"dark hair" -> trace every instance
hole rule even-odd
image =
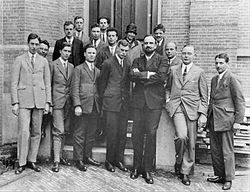
[[[91,25],[90,29],[92,30],[94,28],[99,27],[100,29],[100,25],[97,23],[93,23],[95,24]]]
[[[229,58],[227,54],[228,53],[221,53],[215,56],[215,61],[217,58],[224,59],[227,64],[229,62]]]
[[[44,44],[48,46],[48,50],[50,47],[49,42],[46,40],[42,40],[41,39],[40,44]]]
[[[155,31],[159,29],[163,31],[165,34],[165,29],[164,25],[160,24],[159,24],[155,26],[153,30],[154,34],[155,32]]]
[[[28,36],[27,41],[29,44],[30,40],[34,39],[38,39],[38,40],[40,44],[41,39],[40,38],[37,34],[34,33],[30,33]]]
[[[118,36],[118,30],[117,29],[113,27],[109,27],[106,32],[108,35],[108,31],[109,32],[113,31],[116,32],[116,36]]]
[[[102,16],[100,17],[99,17],[97,22],[100,24],[100,20],[102,19],[106,19],[108,24],[110,24],[110,19],[108,17]]]
[[[64,26],[64,30],[66,26],[73,25],[74,26],[73,22],[71,21],[65,21]]]
[[[125,47],[128,46],[129,46],[128,40],[127,42],[125,39],[122,39],[118,41],[117,46],[118,47],[121,45]]]
[[[60,50],[64,49],[66,47],[71,47],[71,44],[67,42],[63,42],[62,47],[61,45]]]
[[[94,45],[90,44],[88,44],[84,47],[84,51],[85,53],[87,49],[92,48],[96,49]]]
[[[157,41],[155,37],[153,36],[155,35],[150,34],[146,34],[143,39],[143,41],[144,41],[146,37],[153,37],[155,41],[156,44],[157,42]]]
[[[74,23],[77,21],[75,20],[82,19],[84,22],[84,18],[81,16],[76,16],[74,19]]]

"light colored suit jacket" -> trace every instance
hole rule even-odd
[[[12,69],[11,82],[11,93],[12,105],[19,103],[19,108],[44,108],[46,102],[51,104],[51,88],[50,71],[48,61],[43,57],[38,54],[36,56],[34,66],[34,70],[33,68],[30,59],[29,55],[30,54],[26,53],[17,57],[15,61]]]
[[[70,87],[71,79],[73,72],[74,68],[73,64],[72,64],[68,62],[67,69],[67,74],[59,58],[57,60],[53,61],[50,65],[51,72],[52,100],[52,104],[54,109],[60,109],[64,108],[66,102],[69,103],[70,103]]]
[[[74,69],[74,71],[71,84],[71,93],[74,107],[79,106],[83,107],[82,108],[83,113],[88,114],[92,113],[93,105],[96,104],[97,110],[99,113],[100,111],[100,100],[98,90],[98,86],[97,82],[100,75],[100,71],[95,66],[94,71],[90,71],[89,67],[88,67],[87,63],[84,62],[84,63],[78,66]]]
[[[234,123],[242,123],[244,118],[245,110],[245,100],[243,96],[240,83],[236,76],[227,70],[220,81],[217,88],[218,79],[218,75],[212,78],[211,87],[210,99],[209,106],[208,117],[211,118],[213,117],[214,123],[214,131],[226,131],[232,129]],[[213,114],[213,116],[210,115]]]
[[[197,120],[200,113],[207,115],[208,103],[208,88],[206,79],[204,71],[199,67],[193,64],[187,74],[184,83],[183,80],[182,71],[181,69],[182,65],[172,66],[167,88],[170,89],[170,101],[167,103],[166,108],[170,115],[172,117],[180,104],[182,104],[186,112],[189,119],[192,120]]]

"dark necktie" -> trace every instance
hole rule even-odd
[[[31,63],[33,69],[34,67],[34,54],[32,54],[31,59]]]
[[[102,35],[102,41],[105,42],[105,36],[103,32]]]
[[[183,73],[183,80],[184,82],[187,74],[187,67],[186,65]]]
[[[65,61],[63,64],[63,65],[65,72],[67,78],[68,75],[68,71],[67,66]]]

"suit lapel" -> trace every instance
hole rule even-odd
[[[90,71],[90,70],[86,62],[83,64],[84,71],[85,70],[86,71],[92,81],[94,80],[94,72]]]
[[[28,53],[26,53],[25,58],[25,60],[29,69],[32,71],[34,70],[31,64],[30,58]]]
[[[176,71],[176,74],[178,78],[181,83],[182,84],[183,84],[183,80],[182,71],[182,65],[178,66],[178,67]]]
[[[146,62],[146,66],[147,70],[153,63],[154,65],[156,58],[157,60],[156,53],[154,53],[154,54],[150,60],[149,58],[148,62],[145,56]]]
[[[62,63],[61,62],[59,58],[57,61],[57,66],[58,70],[62,73],[65,79],[67,80],[67,79],[66,75],[65,70]]]
[[[191,79],[193,74],[194,74],[195,68],[194,63],[189,70],[186,75],[185,79],[186,80],[182,83],[185,84]]]
[[[69,66],[69,62],[67,68],[68,68],[67,79],[69,79],[72,73],[74,68],[70,65]]]
[[[114,61],[115,61],[114,64],[118,70],[119,74],[122,75],[123,71],[123,70],[117,58],[116,57],[115,55],[114,58],[115,56]]]

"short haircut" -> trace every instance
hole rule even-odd
[[[97,27],[100,28],[100,25],[97,23],[93,23],[95,24],[91,25],[90,29],[92,30],[92,29]]]
[[[117,29],[113,27],[109,27],[106,32],[108,35],[108,31],[109,32],[113,31],[116,32],[116,36],[118,36],[118,30]]]
[[[194,49],[195,52],[195,49],[193,45],[187,44],[188,45],[184,45],[182,49],[182,50],[187,47],[190,47]]]
[[[82,19],[84,23],[84,18],[81,16],[77,16],[74,18],[74,23],[77,21],[75,20]]]
[[[173,43],[175,46],[175,50],[177,50],[177,43],[172,41],[171,41],[167,43],[166,42],[165,48],[166,48],[168,44]]]
[[[146,37],[154,37],[152,38],[156,41],[154,42],[157,43],[157,41],[155,37],[153,36],[155,35],[150,34],[146,34],[143,39],[143,41],[144,41]]]
[[[74,26],[73,22],[71,21],[65,21],[64,26],[64,30],[66,26],[73,25]]]
[[[110,24],[110,19],[108,17],[102,16],[100,17],[99,17],[97,22],[100,24],[100,20],[102,19],[106,19],[108,24]]]
[[[48,46],[48,50],[50,47],[49,42],[46,40],[42,40],[41,39],[40,44],[44,44]]]
[[[30,40],[34,39],[38,39],[38,40],[40,44],[41,39],[40,38],[37,34],[34,33],[30,33],[28,36],[27,41],[29,44]]]
[[[227,54],[228,53],[221,53],[215,56],[215,61],[217,58],[224,59],[227,64],[229,62],[229,58]]]
[[[96,49],[94,45],[91,44],[87,44],[84,48],[84,53],[85,51],[86,53],[87,49],[92,48]]]
[[[124,39],[122,39],[118,41],[117,46],[118,47],[121,45],[125,47],[129,46],[129,43]]]
[[[61,45],[60,50],[64,49],[66,47],[70,47],[71,49],[71,44],[67,42],[63,42],[62,47]]]
[[[153,30],[154,34],[155,32],[155,31],[159,29],[163,31],[165,33],[166,30],[165,29],[164,25],[160,24],[159,24],[155,26]]]

